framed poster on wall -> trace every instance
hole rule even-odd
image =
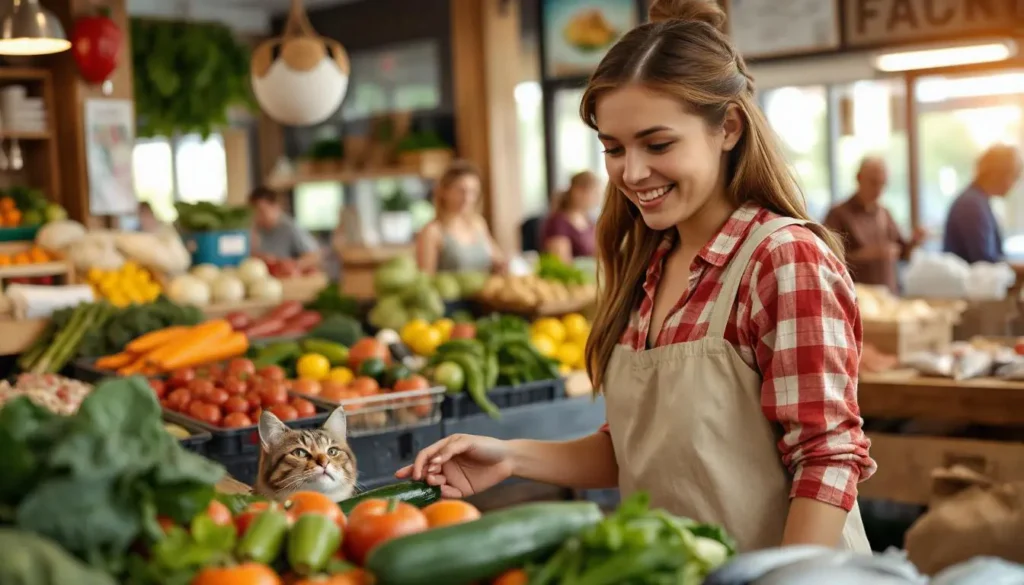
[[[104,99],[93,98],[85,101],[85,135],[88,176],[90,213],[97,216],[118,215],[136,212],[138,204],[134,190],[132,171],[134,136],[134,109],[132,100]]]
[[[837,0],[726,0],[725,5],[728,16],[728,31],[736,47],[746,59],[772,58],[828,51],[838,49],[840,45],[839,9]]]
[[[546,79],[578,78],[590,75],[608,50],[621,36],[637,25],[639,21],[637,0],[541,0],[541,12],[543,35],[543,74]]]

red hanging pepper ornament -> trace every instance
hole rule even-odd
[[[116,69],[123,42],[123,32],[110,17],[108,9],[96,14],[79,18],[75,23],[71,37],[73,55],[82,76],[88,83],[99,84],[107,80]]]

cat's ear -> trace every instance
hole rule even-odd
[[[288,431],[288,427],[275,415],[269,411],[263,411],[260,418],[258,428],[258,432],[263,448],[267,451],[280,440],[284,433]]]
[[[347,425],[346,416],[343,406],[338,406],[330,415],[324,424],[323,429],[339,442],[345,442],[347,435]]]

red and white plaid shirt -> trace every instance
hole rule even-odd
[[[741,281],[737,297],[724,337],[737,347],[743,360],[762,375],[761,407],[767,419],[782,426],[784,434],[778,445],[783,462],[794,476],[791,497],[812,498],[850,511],[857,498],[857,483],[870,477],[878,467],[868,454],[870,442],[864,434],[857,399],[857,380],[862,338],[862,327],[853,284],[845,267],[821,239],[805,227],[794,225],[778,230],[756,248]],[[736,210],[717,235],[701,249],[691,265],[688,290],[668,315],[658,336],[656,346],[701,340],[709,328],[712,302],[719,294],[726,266],[755,227],[780,216],[764,208],[748,205]],[[645,296],[620,341],[638,352],[646,349],[654,298],[662,272],[663,259],[673,246],[675,238],[669,235],[652,257],[644,285]]]

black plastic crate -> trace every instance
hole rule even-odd
[[[500,419],[496,420],[483,413],[459,419],[450,419],[442,420],[443,431],[446,436],[459,433],[480,435],[503,439],[565,440],[578,438],[596,432],[604,422],[606,417],[603,397],[579,397],[560,400],[555,402],[530,404],[504,410]]]
[[[180,426],[191,433],[190,437],[183,439],[179,439],[179,442],[185,449],[201,455],[206,455],[206,448],[207,444],[212,438],[212,434],[199,426],[193,421],[187,417],[168,417],[165,410],[163,418],[164,421]]]
[[[211,439],[206,445],[206,455],[211,458],[220,461],[219,457],[225,457],[252,454],[258,454],[260,449],[258,429],[257,425],[235,429],[225,429],[208,424],[183,414],[164,408],[165,419],[176,423],[180,421],[191,424],[211,434]],[[321,427],[328,417],[330,412],[316,405],[317,414],[312,417],[284,422],[289,427],[295,429],[308,429]]]
[[[492,389],[487,393],[490,400],[501,410],[533,404],[558,401],[565,398],[565,384],[562,378],[535,382],[514,386],[500,386]],[[446,396],[442,406],[442,418],[447,419],[460,419],[484,413],[480,408],[464,390],[461,394]]]
[[[400,468],[413,462],[416,456],[421,450],[438,441],[443,437],[440,422],[412,428],[350,438],[347,442],[355,455],[359,474],[358,481],[360,486],[372,485],[377,486],[395,482],[394,473]]]
[[[215,461],[223,466],[230,477],[250,487],[255,486],[259,462],[259,453],[253,453],[229,456],[208,456],[211,460]]]
[[[73,361],[70,365],[71,377],[88,383],[95,384],[104,378],[117,377],[117,373],[114,371],[98,369],[95,365],[96,360],[92,358],[80,358]]]

